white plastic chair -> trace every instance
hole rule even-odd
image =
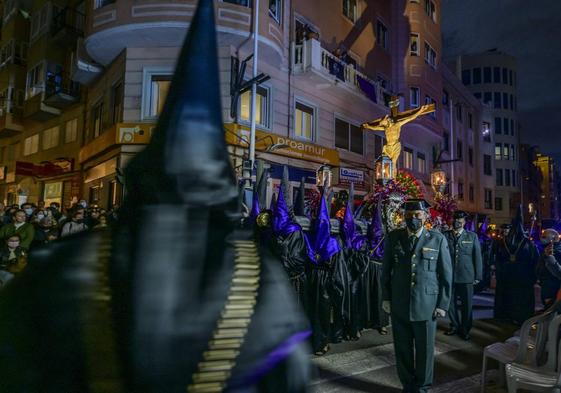
[[[533,317],[525,321],[520,331],[520,339],[515,341],[513,340],[491,344],[484,348],[481,377],[481,392],[485,391],[487,367],[488,359],[493,359],[499,363],[499,385],[504,385],[505,365],[514,362],[521,364],[528,364],[537,366],[537,363],[545,344],[547,328],[552,318],[557,314],[556,308],[552,307],[543,314]],[[536,334],[531,340],[531,332],[535,329]],[[533,327],[537,324],[537,330]]]
[[[559,331],[561,324],[561,315],[558,315],[550,322],[548,330],[548,338],[546,346],[547,356],[547,361],[543,366],[520,364],[516,362],[506,365],[506,372],[508,391],[510,393],[515,393],[520,389],[525,389],[534,392],[550,392],[561,393],[561,352],[559,349]]]

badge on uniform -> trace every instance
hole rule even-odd
[[[471,244],[474,242],[472,241],[462,241],[463,244]]]

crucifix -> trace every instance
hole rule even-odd
[[[394,168],[397,168],[397,161],[401,152],[401,145],[400,141],[401,127],[421,116],[436,111],[435,104],[424,105],[418,108],[402,112],[398,112],[400,100],[398,96],[392,96],[389,103],[391,111],[390,115],[387,115],[382,118],[362,124],[362,128],[377,131],[383,131],[385,134],[386,142],[383,148],[382,154],[387,155],[392,161]]]

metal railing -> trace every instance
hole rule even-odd
[[[56,74],[48,74],[46,79],[45,88],[45,98],[49,97],[56,94],[63,94],[68,95],[74,97],[78,97],[80,93],[80,84],[72,80],[68,74],[62,73],[58,73]]]
[[[388,98],[391,94],[389,90],[385,89],[379,82],[373,80],[363,73],[357,70],[354,65],[348,64],[321,46],[320,42],[314,39],[309,39],[298,44],[294,43],[292,47],[293,70],[297,73],[304,72],[311,68],[321,71],[322,73],[331,75],[335,77],[336,81],[343,84],[352,89],[359,91],[375,102],[381,105],[387,106]]]

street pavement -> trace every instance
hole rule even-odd
[[[392,335],[382,336],[377,331],[367,330],[358,341],[333,344],[329,353],[321,357],[314,357],[313,361],[317,369],[317,374],[311,385],[311,391],[315,393],[364,392],[390,393],[402,391],[396,372]],[[489,344],[510,338],[517,329],[514,325],[492,319],[494,298],[492,292],[487,292],[474,297],[474,327],[471,333],[473,339],[467,343],[456,336],[448,337],[443,334],[449,325],[447,320],[439,320],[439,329],[436,340],[434,393],[446,393],[480,392],[480,377],[483,348]],[[491,370],[488,375],[489,382],[486,391],[490,393],[506,392],[505,388],[497,387],[496,382],[497,370]],[[490,367],[497,367],[492,363]]]

